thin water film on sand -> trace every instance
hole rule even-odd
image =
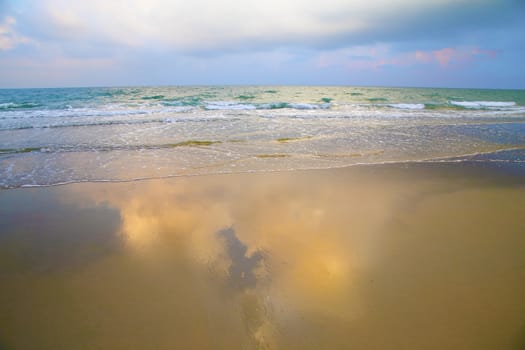
[[[522,176],[494,174],[489,168],[434,164],[426,165],[376,166],[324,171],[210,176],[112,184],[79,184],[48,188],[1,190],[0,196],[0,346],[6,349],[146,349],[196,348],[201,349],[340,349],[357,348],[380,349],[519,349],[524,345],[525,323],[524,239],[525,189]]]

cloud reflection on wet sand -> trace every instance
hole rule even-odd
[[[43,349],[92,348],[191,348],[208,349],[260,348],[264,349],[429,348],[516,348],[524,331],[525,313],[523,267],[525,192],[523,185],[511,185],[497,179],[481,180],[475,174],[441,170],[372,167],[364,169],[214,176],[114,184],[85,184],[35,191],[36,198],[52,192],[52,208],[34,207],[34,212],[47,218],[66,207],[78,217],[91,220],[91,232],[112,232],[98,239],[102,245],[111,236],[122,240],[100,255],[84,251],[85,259],[68,269],[19,270],[28,257],[11,253],[9,273],[1,274],[0,304],[8,309],[0,318],[0,344],[15,348],[29,348],[38,343]],[[24,228],[26,243],[38,235],[62,241],[77,234],[70,224],[45,224],[31,228],[21,226],[25,214],[8,224],[3,240],[10,248],[20,246],[16,233]],[[99,221],[91,217],[96,208],[106,208],[97,215],[110,215],[121,223],[116,227],[113,220]],[[7,248],[0,250],[0,258],[7,257]],[[80,245],[90,239],[80,234]]]

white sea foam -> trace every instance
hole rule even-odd
[[[174,107],[138,108],[112,108],[87,108],[83,107],[79,108],[53,109],[14,110],[8,111],[2,113],[2,119],[23,119],[62,118],[77,118],[100,117],[118,117],[146,116],[167,113],[180,113],[189,112],[195,109],[195,107],[187,106]]]
[[[503,108],[507,108],[516,106],[516,102],[512,101],[456,101],[452,100],[448,102],[453,105],[471,109],[483,109],[488,108],[486,109],[496,108],[494,109]]]
[[[425,105],[420,103],[416,104],[402,103],[398,103],[396,104],[389,104],[388,106],[395,108],[401,109],[418,110],[425,109]]]
[[[6,103],[0,103],[0,109],[6,109],[10,108],[17,107],[17,104],[16,104],[12,102],[8,102]]]
[[[250,104],[240,104],[236,102],[228,101],[210,101],[212,102],[207,102],[204,108],[207,110],[253,110],[257,108],[254,105]]]
[[[288,103],[284,102],[260,104],[256,105],[252,104],[247,104],[239,103],[231,101],[210,101],[205,104],[204,109],[209,110],[244,110],[267,109],[280,109],[289,108],[289,109],[306,110],[329,109],[331,105],[328,103],[319,104],[303,103]]]
[[[287,105],[290,107],[290,108],[302,110],[321,109],[326,109],[330,108],[330,104],[326,103],[322,104],[318,104],[300,103],[291,103]]]

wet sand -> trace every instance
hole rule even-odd
[[[330,170],[209,176],[120,183],[77,184],[54,187],[0,191],[0,349],[438,349],[524,349],[525,340],[525,177],[473,165],[399,164]]]

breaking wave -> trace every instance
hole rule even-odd
[[[470,109],[506,109],[516,107],[516,102],[512,101],[456,101],[452,100],[448,102],[452,105]]]

